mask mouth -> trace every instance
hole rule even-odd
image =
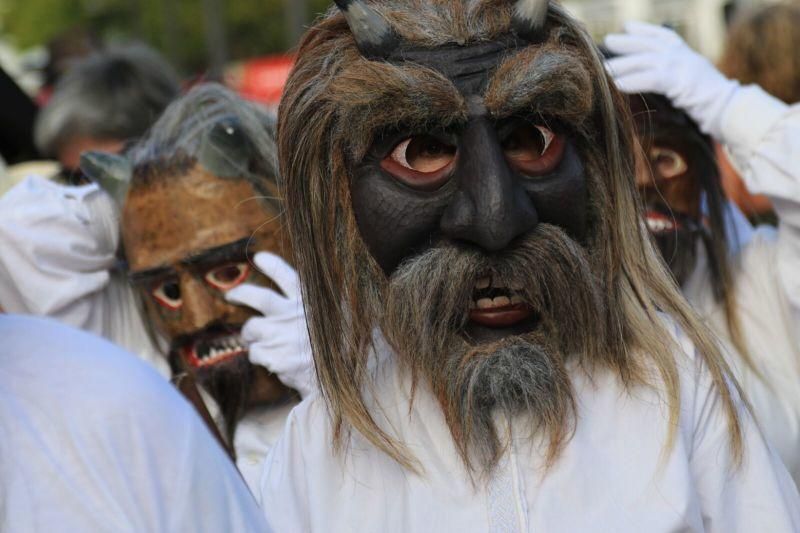
[[[645,212],[645,221],[651,234],[656,235],[661,235],[674,232],[683,229],[683,226],[676,216],[666,214],[662,212],[651,208]]]
[[[186,362],[196,369],[212,367],[224,364],[236,358],[246,356],[248,351],[247,346],[240,334],[240,328],[232,329],[227,328],[223,330],[205,331],[193,336],[182,346],[181,351]]]
[[[494,280],[489,276],[477,278],[470,303],[469,320],[476,325],[494,329],[513,327],[531,318],[535,313],[519,293],[524,287],[520,284],[507,284]]]

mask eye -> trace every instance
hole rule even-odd
[[[523,174],[530,176],[537,176],[545,174],[555,169],[562,159],[565,146],[564,137],[543,126],[539,126],[524,122],[519,122],[513,128],[502,144],[506,158],[511,166]]]
[[[246,262],[240,262],[238,263],[231,263],[216,267],[208,271],[205,275],[205,280],[208,284],[217,289],[223,291],[229,290],[239,285],[247,279],[250,273],[250,265]]]
[[[651,165],[657,176],[667,179],[678,177],[686,173],[688,166],[683,157],[676,151],[668,148],[658,147],[652,147],[648,153]]]
[[[420,135],[407,138],[394,147],[391,153],[381,161],[381,167],[405,184],[416,189],[430,191],[438,189],[449,179],[456,157],[457,147],[445,143],[429,135]]]
[[[151,293],[152,296],[158,304],[171,310],[177,310],[182,306],[182,302],[180,286],[177,280],[166,280],[159,283],[152,288]]]

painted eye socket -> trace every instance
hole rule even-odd
[[[684,158],[676,151],[668,148],[658,147],[652,147],[648,154],[651,166],[657,176],[667,179],[678,177],[686,173],[688,166]]]
[[[208,271],[205,275],[205,280],[208,284],[217,289],[223,291],[229,290],[239,285],[247,279],[250,273],[251,266],[246,262],[240,262],[238,263],[231,263],[216,267]]]
[[[158,304],[171,310],[177,310],[182,306],[182,302],[180,286],[177,280],[166,280],[159,283],[151,289],[151,295]]]
[[[420,135],[407,138],[395,146],[390,154],[380,162],[381,167],[399,180],[412,188],[429,191],[435,190],[442,186],[449,178],[455,163],[457,151],[456,147],[445,143],[429,135]]]
[[[521,173],[532,177],[545,174],[555,169],[562,159],[565,146],[564,137],[543,126],[539,126],[524,122],[519,122],[511,131],[502,144],[506,158],[510,165]]]

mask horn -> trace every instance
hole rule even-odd
[[[84,175],[97,184],[104,190],[121,206],[125,199],[132,175],[132,167],[130,161],[124,156],[98,151],[89,151],[81,154],[79,166]]]
[[[229,116],[221,119],[211,127],[202,140],[197,155],[198,162],[207,170],[219,178],[240,178],[249,175],[248,168],[254,149],[244,132],[240,123],[235,117]]]
[[[362,0],[335,0],[336,4],[342,12],[355,39],[361,54],[368,59],[379,59],[387,57],[398,45],[399,40],[397,35],[385,19]]]
[[[519,37],[529,41],[538,41],[542,39],[542,33],[546,22],[548,6],[548,0],[517,0],[514,7],[512,19],[512,27]]]

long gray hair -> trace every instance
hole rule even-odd
[[[264,108],[244,100],[230,90],[216,83],[207,83],[195,87],[182,97],[173,102],[148,132],[129,150],[128,157],[134,169],[131,188],[143,185],[154,179],[162,179],[177,170],[199,163],[218,177],[246,178],[279,213],[284,209],[277,197],[277,152],[275,136],[275,117]]]

